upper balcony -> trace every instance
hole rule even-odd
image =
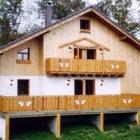
[[[48,74],[55,75],[59,74],[58,75],[78,75],[99,76],[124,76],[124,75],[126,72],[126,62],[124,61],[105,60],[98,60],[80,59],[70,59],[48,58],[50,59],[46,59],[46,73]]]

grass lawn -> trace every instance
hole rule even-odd
[[[55,136],[54,135],[50,133],[45,131],[46,132],[40,132],[30,133],[22,135],[15,136],[12,140],[140,140],[140,127],[137,126],[133,124],[127,123],[121,123],[123,124],[115,125],[111,125],[107,127],[106,126],[106,131],[103,133],[99,132],[97,128],[94,127],[96,126],[80,125],[79,126],[77,125],[68,127],[64,129],[62,135],[60,139],[55,138]]]

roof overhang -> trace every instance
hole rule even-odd
[[[101,44],[96,42],[95,40],[84,37],[85,38],[82,38],[72,41],[65,43],[59,46],[60,49],[65,47],[74,46],[74,47],[86,49],[86,48],[95,49],[99,49],[103,50],[110,51],[110,49]]]
[[[140,41],[136,38],[125,31],[110,20],[104,15],[100,12],[93,6],[89,6],[91,7],[88,7],[72,14],[55,23],[48,27],[32,33],[24,36],[3,46],[1,47],[0,52],[1,53],[5,52],[13,48],[23,44],[35,38],[50,32],[53,29],[59,27],[59,26],[64,24],[72,20],[85,14],[91,13],[95,15],[93,16],[98,19],[114,31],[122,38],[122,37],[126,37],[122,40],[126,41],[135,47],[139,49],[140,49]]]

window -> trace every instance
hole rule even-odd
[[[83,84],[82,80],[75,80],[74,84],[75,90],[75,95],[82,95],[83,93]]]
[[[30,49],[28,48],[20,51],[18,51],[18,60],[29,60],[30,58]]]
[[[29,95],[29,80],[18,80],[18,93],[19,97],[21,95]]]
[[[89,33],[90,29],[90,20],[82,19],[80,21],[80,27],[81,31],[88,31]]]
[[[87,59],[96,59],[96,50],[92,50],[91,49],[87,50]]]
[[[91,95],[95,94],[95,80],[86,80],[86,95]]]
[[[74,81],[74,87],[75,95],[91,95],[95,94],[95,80],[81,80],[79,79],[78,81],[78,79]]]
[[[82,49],[80,49],[74,48],[74,58],[77,59],[82,59]]]

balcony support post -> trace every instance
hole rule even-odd
[[[57,113],[55,118],[51,118],[51,120],[49,122],[49,127],[51,132],[58,138],[60,138],[61,134],[61,117],[60,113]]]
[[[101,132],[104,132],[104,113],[102,111],[101,113],[97,115],[92,119],[91,123],[95,125]]]
[[[140,110],[139,112],[138,110],[137,115],[136,121],[138,126],[140,126]]]
[[[10,123],[10,119],[8,115],[6,115],[5,118],[5,140],[9,140],[9,133],[10,127],[9,129],[10,125],[9,127]]]
[[[104,113],[102,112],[100,113],[100,117],[99,122],[100,120],[99,125],[99,130],[102,132],[104,132]]]
[[[57,122],[56,127],[57,127],[56,130],[56,136],[58,139],[61,135],[61,117],[60,113],[57,113],[57,120],[56,124]]]

